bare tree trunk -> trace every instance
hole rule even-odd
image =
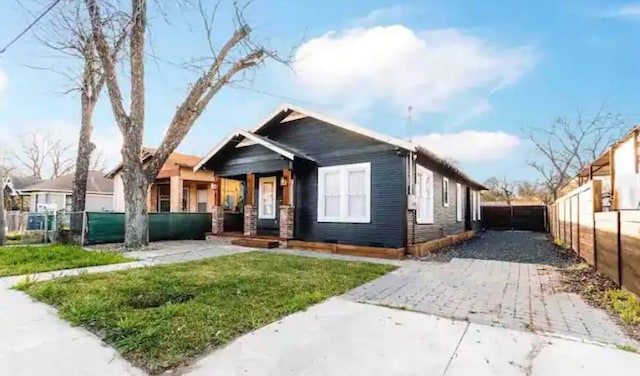
[[[91,142],[93,105],[92,100],[88,98],[83,93],[82,104],[82,116],[78,147],[72,195],[72,212],[84,212],[86,205],[86,192],[89,169],[89,165],[91,160],[91,154],[96,146]],[[78,215],[71,215],[71,230],[77,230],[82,228],[82,216]]]
[[[125,224],[126,228],[125,235],[125,248],[129,249],[142,247],[148,243],[148,219],[147,198],[148,184],[147,179],[141,168],[127,168],[125,165],[122,176],[124,185],[125,211]],[[134,163],[141,163],[139,159],[139,154],[136,154],[138,160]]]

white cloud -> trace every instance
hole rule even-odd
[[[395,23],[409,16],[418,12],[418,9],[406,5],[398,4],[389,7],[371,10],[366,16],[358,18],[352,21],[353,26],[366,27],[390,23]]]
[[[317,101],[348,102],[350,106],[365,107],[388,103],[403,113],[410,104],[416,114],[443,111],[455,100],[464,97],[486,97],[493,92],[517,81],[533,66],[535,58],[530,47],[501,48],[457,29],[442,29],[417,32],[399,24],[393,26],[349,29],[343,32],[331,32],[307,42],[297,50],[294,63],[297,82],[302,91]]]
[[[2,102],[2,95],[8,84],[8,78],[1,68],[0,71],[0,105]]]
[[[456,133],[433,133],[413,138],[413,141],[422,145],[439,155],[457,160],[462,162],[467,161],[495,160],[500,159],[505,157],[517,147],[521,144],[521,140],[518,136],[500,131],[495,132],[485,131],[466,130]]]
[[[640,4],[627,4],[621,6],[617,8],[611,9],[605,13],[605,17],[618,18],[631,18],[640,19]]]

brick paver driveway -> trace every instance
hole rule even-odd
[[[401,308],[489,325],[557,335],[563,335],[612,344],[631,343],[628,338],[606,312],[590,306],[578,295],[561,291],[557,267],[564,263],[544,234],[521,232],[485,232],[479,238],[458,246],[444,254],[433,256],[418,264],[411,264],[348,293],[347,297],[356,301]]]

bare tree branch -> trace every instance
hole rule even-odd
[[[525,132],[528,138],[532,143],[538,157],[526,162],[540,174],[542,182],[554,202],[557,197],[559,188],[565,184],[581,170],[604,152],[608,146],[621,137],[624,130],[623,123],[620,116],[609,111],[604,103],[597,110],[593,116],[586,120],[582,110],[577,110],[574,118],[564,117],[557,117],[548,128],[532,127],[527,128]]]

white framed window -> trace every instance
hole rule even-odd
[[[276,179],[275,175],[270,177],[263,177],[259,178],[259,184],[258,201],[259,199],[258,218],[261,219],[276,219]]]
[[[457,222],[461,222],[463,218],[463,209],[462,190],[462,186],[460,183],[456,183],[456,220]]]
[[[371,163],[363,163],[323,167],[318,168],[318,222],[337,222],[370,223],[371,193]]]
[[[442,181],[442,202],[444,207],[449,207],[449,179],[443,176]]]
[[[479,191],[476,191],[476,195],[477,215],[477,219],[480,220],[481,220],[481,196]]]
[[[470,192],[470,203],[472,216],[472,220],[475,221],[477,220],[476,201],[476,192],[472,190]]]
[[[418,224],[434,224],[434,205],[433,172],[419,165],[416,165],[416,191],[415,189],[417,206],[416,215],[416,220]]]

